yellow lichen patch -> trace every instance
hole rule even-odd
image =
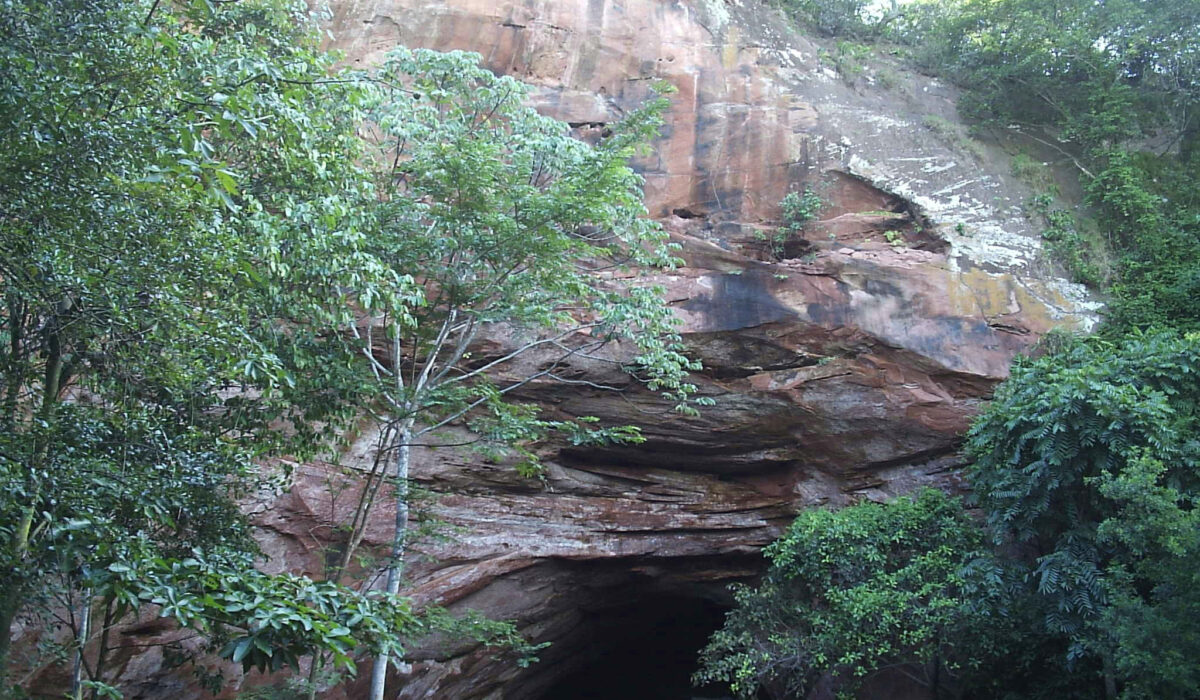
[[[951,272],[948,281],[947,294],[951,313],[964,316],[981,315],[988,317],[1010,314],[1021,310],[1013,294],[1015,284],[1011,275],[1007,273],[991,273],[978,269],[971,269],[956,274]]]
[[[1074,326],[1078,322],[1068,315],[1064,315],[1064,310],[1073,308],[1071,302],[1060,292],[1038,280],[1027,279],[1019,280],[1010,273],[989,272],[979,269],[972,269],[958,273],[952,273],[948,281],[947,294],[951,312],[958,315],[981,315],[988,320],[1020,313],[1023,326],[1039,334],[1057,326]]]
[[[1061,292],[1046,285],[1040,280],[1028,280],[1016,287],[1016,299],[1023,311],[1026,325],[1038,332],[1044,332],[1054,327],[1079,328],[1079,318],[1075,316],[1063,316],[1059,310],[1072,308],[1072,304]]]
[[[739,56],[739,44],[740,32],[738,26],[730,26],[726,32],[722,49],[722,65],[727,70],[732,70],[736,68]]]

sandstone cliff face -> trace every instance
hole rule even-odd
[[[635,448],[577,449],[547,445],[545,482],[522,481],[511,469],[453,449],[419,450],[413,475],[433,495],[424,510],[453,526],[450,541],[421,541],[409,592],[419,598],[517,620],[530,638],[555,644],[527,671],[480,649],[429,646],[408,673],[393,680],[401,698],[535,698],[588,658],[597,619],[644,598],[723,599],[726,583],[753,576],[761,565],[756,550],[779,534],[797,508],[889,497],[924,484],[954,485],[959,437],[1014,357],[1059,323],[1088,328],[1095,310],[1078,288],[1054,277],[1019,206],[1029,192],[1008,177],[1004,163],[924,126],[954,120],[953,90],[929,79],[893,76],[885,90],[871,70],[849,85],[821,61],[822,47],[788,32],[777,14],[747,0],[332,0],[331,43],[354,63],[369,67],[395,45],[479,51],[489,67],[530,82],[538,109],[586,131],[616,120],[646,96],[648,79],[665,79],[678,89],[656,153],[642,162],[649,210],[683,246],[686,267],[660,277],[690,346],[707,367],[699,383],[717,404],[697,419],[672,415],[654,396],[634,390],[619,394],[533,385],[525,395],[553,411],[641,425],[648,442]],[[324,545],[351,498],[330,496],[329,483],[344,483],[352,494],[354,467],[370,462],[372,435],[364,433],[340,464],[301,465],[292,492],[258,505],[255,517],[271,568],[316,571]],[[807,185],[824,199],[817,221],[773,253],[764,242],[779,226],[779,200]],[[392,515],[380,512],[368,542],[385,543]]]
[[[400,697],[534,697],[588,657],[590,619],[657,595],[720,599],[725,583],[752,575],[760,565],[755,550],[778,534],[796,508],[894,495],[924,484],[953,482],[958,438],[1011,360],[1055,324],[1089,327],[1095,310],[1079,289],[1053,276],[1020,205],[1030,193],[1008,177],[1004,160],[938,125],[954,123],[953,90],[930,79],[903,77],[884,90],[871,69],[850,85],[821,61],[822,47],[788,31],[778,15],[750,0],[334,0],[330,43],[360,67],[374,65],[395,45],[479,51],[486,65],[532,84],[535,107],[586,132],[617,120],[647,95],[647,81],[664,79],[678,89],[656,152],[638,165],[646,177],[647,206],[682,245],[687,267],[661,278],[693,352],[704,361],[703,390],[718,403],[698,418],[673,417],[651,396],[535,386],[526,394],[554,411],[641,425],[649,440],[637,449],[546,449],[549,471],[543,484],[523,482],[504,467],[446,450],[424,453],[415,477],[439,497],[430,511],[461,529],[453,542],[421,545],[430,557],[413,570],[412,594],[518,620],[533,639],[554,642],[539,665],[526,671],[476,650],[430,649],[398,686]],[[330,516],[317,466],[309,466],[288,501],[263,513],[264,537],[294,565],[320,543],[302,528]],[[824,200],[817,222],[773,251],[764,242],[779,225],[779,200],[808,185]],[[371,436],[366,434],[344,464],[367,460]]]

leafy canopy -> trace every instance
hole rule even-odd
[[[1197,693],[1196,618],[1182,614],[1198,606],[1194,581],[1200,533],[1194,507],[1200,491],[1200,381],[1200,336],[1163,333],[1128,336],[1120,346],[1098,339],[1070,343],[1063,351],[1020,363],[969,433],[968,449],[976,461],[970,471],[971,482],[997,545],[1007,543],[1019,572],[1018,589],[1040,612],[1045,631],[1072,641],[1071,657],[1099,656],[1129,697],[1185,696]]]
[[[665,100],[659,98],[623,119],[611,136],[594,146],[571,137],[563,123],[541,116],[524,104],[528,89],[512,78],[497,76],[480,66],[478,54],[395,50],[377,77],[382,89],[370,112],[379,144],[377,186],[381,199],[369,251],[395,272],[412,272],[422,301],[396,309],[385,300],[359,298],[387,335],[399,341],[402,355],[399,367],[373,366],[383,374],[398,371],[385,381],[392,419],[420,411],[422,422],[442,422],[469,407],[500,411],[497,398],[532,380],[571,381],[562,368],[613,341],[625,341],[634,352],[628,361],[652,389],[663,391],[684,410],[692,390],[686,374],[697,366],[682,355],[670,312],[660,303],[657,288],[638,283],[632,266],[663,267],[675,264],[665,232],[644,216],[640,178],[625,163],[657,129]],[[471,363],[470,351],[485,329],[504,330],[513,346],[482,365]],[[520,356],[531,349],[552,361],[532,372],[519,364]],[[628,278],[618,285],[613,278],[618,272]]]
[[[330,586],[310,597],[298,579],[260,575],[249,566],[254,548],[233,499],[258,483],[255,458],[310,455],[344,424],[367,387],[348,371],[354,351],[327,329],[354,316],[342,292],[387,277],[389,294],[405,283],[361,252],[373,184],[357,169],[366,147],[357,133],[368,91],[357,81],[330,77],[333,58],[319,52],[304,3],[258,0],[230,3],[81,0],[48,3],[15,1],[0,5],[0,122],[0,358],[0,674],[7,670],[10,630],[18,614],[47,616],[53,609],[96,610],[99,650],[84,657],[81,638],[71,643],[94,688],[102,688],[112,651],[112,627],[124,614],[149,604],[189,625],[242,638],[226,652],[249,664],[274,667],[322,649],[348,667],[349,637],[369,648],[395,649],[412,626],[407,603]],[[254,591],[249,604],[233,605],[214,592]]]
[[[901,497],[885,504],[865,503],[838,510],[817,509],[802,511],[784,536],[763,550],[771,564],[761,585],[735,587],[736,606],[702,652],[696,683],[725,682],[739,698],[753,698],[761,687],[785,697],[802,697],[810,691],[827,674],[846,692],[883,667],[900,666],[936,689],[939,675],[957,670],[976,650],[969,641],[971,632],[984,624],[984,619],[972,605],[975,589],[961,572],[979,553],[983,535],[965,514],[958,502],[935,490],[926,490],[913,497]]]

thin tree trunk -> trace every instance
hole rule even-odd
[[[1117,685],[1111,657],[1106,654],[1103,661],[1103,675],[1105,694],[1106,700],[1116,700],[1118,694],[1117,689]]]
[[[408,500],[408,485],[410,454],[410,446],[413,422],[413,418],[406,418],[397,431],[394,445],[395,453],[395,524],[391,552],[391,558],[388,565],[385,590],[391,595],[398,595],[403,569],[403,561],[409,513]],[[368,700],[383,700],[389,659],[389,654],[378,654],[375,659]]]
[[[932,662],[931,674],[932,678],[931,684],[932,696],[935,700],[939,700],[941,696],[940,681],[940,666],[941,668],[940,654],[935,652]]]
[[[91,590],[83,591],[83,600],[80,610],[80,628],[77,638],[77,644],[72,673],[72,682],[71,699],[76,700],[83,700],[83,677],[85,672],[84,653],[90,632],[92,612],[92,599]]]
[[[8,303],[10,345],[6,381],[5,413],[4,422],[5,429],[11,432],[15,429],[17,417],[19,396],[22,383],[23,348],[25,324],[24,307],[19,298],[12,296]]]
[[[110,634],[114,621],[114,599],[110,596],[106,596],[104,604],[104,613],[100,638],[100,644],[97,656],[94,676],[94,680],[103,682],[105,666],[109,650]],[[98,700],[99,691],[94,688],[90,696],[92,700]]]
[[[322,665],[323,655],[318,651],[313,653],[309,672],[307,677],[306,700],[316,700],[317,688],[318,668]]]
[[[388,446],[394,444],[391,434],[391,428],[385,428],[376,446],[376,455],[373,461],[372,468],[368,475],[353,516],[348,541],[337,568],[327,574],[327,578],[339,582],[343,573],[348,570],[356,551],[365,535],[367,521],[371,513],[380,484],[385,480],[387,465]]]
[[[8,659],[10,644],[11,628],[15,620],[24,593],[19,586],[14,586],[0,595],[0,698],[8,698]]]

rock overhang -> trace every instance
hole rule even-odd
[[[602,392],[535,381],[519,397],[540,404],[548,416],[597,416],[606,422],[640,424],[647,442],[637,447],[579,448],[549,443],[538,447],[547,467],[542,481],[521,481],[506,467],[458,450],[421,450],[413,476],[439,498],[430,509],[457,529],[452,542],[418,544],[426,558],[413,565],[411,591],[420,598],[515,618],[534,639],[558,641],[569,654],[579,606],[642,585],[681,595],[753,576],[762,563],[753,552],[781,532],[797,508],[890,497],[927,484],[956,488],[960,436],[1013,359],[1054,326],[1091,327],[1100,307],[1083,289],[1055,275],[1021,206],[1031,192],[988,159],[996,153],[970,148],[953,114],[953,88],[921,76],[905,76],[903,90],[884,91],[863,81],[850,85],[821,61],[822,45],[790,31],[776,11],[750,0],[533,0],[517,3],[470,0],[333,1],[332,44],[358,66],[374,65],[394,45],[478,51],[488,67],[531,83],[530,103],[593,140],[648,96],[653,79],[676,87],[662,136],[636,166],[645,179],[647,208],[682,246],[683,268],[643,278],[664,287],[686,345],[707,367],[696,381],[717,404],[694,418],[672,414],[667,404],[646,391]],[[478,649],[426,653],[400,691],[402,697],[535,697],[538,684]],[[264,533],[290,532],[279,540],[301,570],[317,542],[298,524],[321,518],[318,475],[301,471],[298,493],[313,491],[306,516],[259,518]],[[780,199],[807,186],[824,199],[816,220],[776,252],[761,243],[778,229]],[[354,470],[371,441],[365,434],[338,468]],[[939,118],[956,130],[938,133]]]

